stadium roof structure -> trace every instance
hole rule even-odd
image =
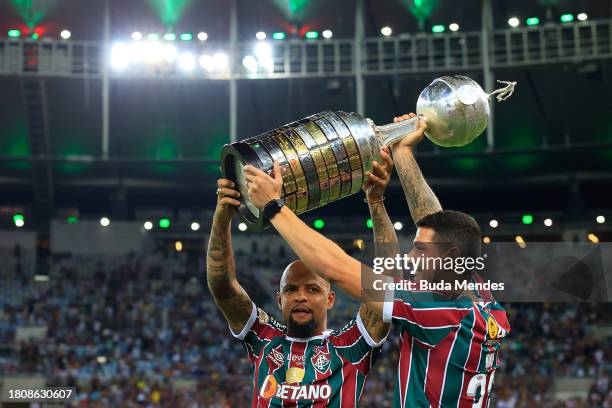
[[[52,215],[54,209],[71,206],[95,213],[111,208],[119,196],[133,209],[153,206],[182,208],[214,206],[214,180],[220,175],[218,160],[221,147],[233,139],[241,140],[325,109],[363,112],[379,124],[390,122],[393,116],[413,110],[419,91],[435,78],[448,72],[467,74],[483,85],[493,79],[514,80],[519,84],[513,98],[495,107],[493,140],[484,135],[464,148],[444,149],[424,141],[418,152],[421,167],[446,206],[467,211],[565,210],[578,191],[587,208],[612,208],[612,156],[612,85],[609,79],[612,57],[612,15],[609,2],[591,1],[538,2],[490,0],[490,20],[483,19],[482,0],[449,1],[377,0],[323,2],[319,0],[198,2],[186,0],[114,0],[94,2],[59,0],[44,2],[10,0],[0,5],[0,205],[34,206],[40,214]],[[181,60],[184,51],[192,56],[168,70],[151,67],[117,70],[105,64],[118,43],[129,46],[152,34]],[[250,71],[244,59],[257,45],[256,32],[267,32],[274,67]],[[356,198],[326,207],[329,214],[363,211]],[[395,180],[389,192],[392,211],[405,211],[400,185]],[[224,52],[227,69],[218,72],[203,65],[203,52],[212,59]],[[305,38],[307,32],[321,33],[328,28],[334,37]],[[519,27],[509,27],[508,18],[518,16]],[[383,25],[393,28],[390,36],[381,35]],[[538,17],[539,25],[526,25],[529,17]],[[567,13],[577,17],[563,23],[561,16]],[[282,41],[272,38],[274,32],[286,34]],[[577,14],[585,12],[589,20],[579,20]],[[447,28],[453,23],[460,25],[457,32]],[[70,38],[62,38],[61,31],[70,30]],[[443,32],[432,32],[433,26],[443,26]],[[205,42],[197,36],[205,31]]]

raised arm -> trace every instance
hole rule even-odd
[[[398,239],[393,225],[384,205],[384,194],[389,184],[394,165],[387,146],[381,150],[382,163],[373,161],[373,172],[367,174],[367,180],[363,187],[368,205],[373,226],[373,234],[376,257],[394,257],[400,250]],[[377,342],[381,340],[388,334],[390,325],[383,322],[381,312],[383,304],[363,303],[360,308],[359,313],[366,329],[372,338]]]
[[[428,215],[442,210],[441,204],[427,183],[417,163],[413,154],[414,149],[422,139],[427,126],[426,121],[422,120],[421,121],[419,130],[408,135],[401,141],[392,146],[393,158],[410,211],[412,219],[415,223]],[[396,122],[414,117],[414,113],[393,119]]]
[[[222,179],[217,181],[218,187],[217,194],[218,198],[213,220],[208,246],[207,257],[207,283],[215,302],[224,315],[234,333],[240,333],[248,321],[252,311],[252,303],[247,293],[240,285],[237,280],[234,256],[231,241],[231,220],[236,212],[236,206],[240,204],[236,199],[239,195],[238,191],[234,190],[234,183],[228,180]]]

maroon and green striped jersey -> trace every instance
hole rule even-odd
[[[359,315],[341,330],[337,331],[326,330],[320,335],[308,338],[293,338],[286,335],[286,327],[254,305],[250,318],[240,334],[231,333],[241,340],[247,351],[252,364],[253,384],[251,408],[286,407],[305,408],[334,407],[341,408],[358,407],[367,376],[380,351],[383,340],[377,343],[368,334]]]
[[[466,296],[452,298],[446,293],[396,290],[393,302],[384,302],[383,321],[392,322],[400,327],[400,356],[396,381],[393,406],[397,408],[428,407],[479,408],[488,406],[495,373],[500,363],[500,341],[510,330],[505,310],[490,297],[490,301],[473,302]]]

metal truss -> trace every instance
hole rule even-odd
[[[478,70],[483,69],[482,36],[488,35],[490,68],[495,69],[612,58],[612,20],[593,20],[566,24],[554,24],[498,30],[486,34],[475,32],[403,35],[395,37],[369,38],[358,44],[354,39],[342,40],[304,40],[270,41],[271,57],[255,71],[248,71],[243,64],[243,57],[252,54],[257,42],[240,42],[229,57],[228,69],[219,71],[203,68],[197,63],[192,73],[182,72],[175,63],[160,61],[156,64],[138,63],[123,71],[110,70],[110,78],[190,79],[211,80],[293,78],[347,76],[364,75],[387,75]],[[54,41],[43,41],[4,39],[0,41],[0,76],[30,76],[84,78],[101,78],[104,70],[105,50],[102,42]],[[228,52],[230,43],[171,42],[178,52],[190,52],[197,57],[205,54],[211,57],[220,52]],[[361,54],[360,62],[354,57]],[[358,45],[361,53],[355,52]],[[165,47],[171,44],[163,42]]]

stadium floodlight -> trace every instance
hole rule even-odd
[[[328,39],[332,38],[333,34],[333,32],[331,30],[327,29],[322,32],[322,36],[326,39]]]
[[[38,40],[39,38],[39,34],[35,32],[31,34],[31,38],[34,40]]]
[[[366,222],[367,229],[368,228],[373,228],[373,222],[371,218],[368,218]]]
[[[177,58],[178,52],[177,48],[172,45],[168,44],[163,47],[163,56],[166,60],[170,61],[174,61]]]
[[[394,229],[398,231],[403,229],[403,224],[399,221],[398,221],[393,224],[394,225]]]
[[[552,219],[548,218],[544,220],[544,225],[547,227],[549,227],[553,225],[553,223]]]
[[[261,41],[265,40],[267,36],[265,32],[261,31],[258,31],[256,35],[255,33],[255,38],[256,38],[260,41]]]
[[[587,238],[590,242],[595,243],[599,243],[599,239],[598,236],[593,233],[589,233],[587,236]]]
[[[512,27],[518,27],[520,24],[520,20],[516,17],[512,17],[508,20],[508,24]]]
[[[588,19],[588,15],[585,13],[581,13],[577,15],[577,19],[580,21],[586,21]]]
[[[174,33],[168,33],[164,34],[164,40],[169,41],[175,41],[176,39],[176,34]]]
[[[200,229],[200,224],[197,222],[192,222],[190,228],[191,226],[191,230],[196,231]]]
[[[175,244],[175,248],[177,252],[181,252],[183,248],[183,245],[181,241],[176,241]]]
[[[101,226],[106,227],[110,225],[110,219],[106,217],[102,217],[100,220],[100,222]]]
[[[491,228],[497,228],[499,224],[497,220],[495,219],[491,219],[493,220],[490,220],[489,224]]]
[[[270,56],[272,53],[272,49],[270,45],[266,42],[258,42],[254,48],[255,56],[259,58],[264,57]]]
[[[210,55],[206,54],[204,54],[199,57],[198,61],[201,67],[206,70],[211,71],[212,71],[213,67],[213,59]]]
[[[487,236],[484,236],[483,239],[483,243],[487,244],[491,243],[491,238]]]
[[[436,25],[432,26],[432,32],[435,33],[443,33],[445,30],[445,26],[443,25]]]
[[[517,235],[515,238],[515,240],[519,246],[519,247],[523,249],[526,247],[526,243],[524,239],[521,235]]]
[[[21,31],[18,29],[9,29],[7,33],[8,37],[11,38],[19,38],[21,35]]]
[[[567,13],[569,14],[564,14],[560,16],[560,21],[563,23],[568,23],[573,21],[574,19],[574,18],[573,14],[571,14]]]
[[[455,32],[459,30],[460,28],[459,24],[455,23],[451,23],[449,26],[449,30]]]
[[[605,216],[601,215],[600,215],[596,217],[596,222],[600,224],[601,224],[605,223],[606,219]]]
[[[255,57],[251,55],[248,55],[243,58],[242,63],[245,68],[248,72],[253,72],[257,71],[258,67],[258,63]]]
[[[529,225],[533,223],[533,216],[530,214],[524,214],[522,217],[522,223],[526,225]]]
[[[319,35],[320,34],[316,31],[309,31],[305,33],[305,38],[308,39],[317,39]]]
[[[191,33],[181,33],[179,38],[180,38],[181,41],[191,41],[193,38],[193,34]]]
[[[150,221],[146,221],[144,224],[145,231],[146,229],[147,231],[152,229],[153,227],[153,223]]]
[[[213,57],[213,69],[218,71],[222,71],[228,68],[228,58],[227,54],[219,52],[220,53],[216,53]]]
[[[136,41],[138,41],[142,39],[143,37],[142,33],[137,31],[136,31],[131,34],[131,38]]]
[[[201,41],[206,41],[208,38],[208,34],[205,32],[199,32],[197,36],[198,40]]]
[[[284,40],[286,37],[286,33],[282,32],[275,32],[272,34],[272,38],[275,40]]]
[[[187,72],[191,72],[194,68],[196,63],[195,57],[190,53],[183,53],[179,56],[178,61],[178,65],[181,71]]]
[[[247,230],[247,225],[243,222],[242,222],[238,224],[238,229],[243,232]]]
[[[16,226],[19,227],[23,227],[25,223],[25,219],[23,215],[21,214],[15,214],[13,217],[13,221]]]
[[[166,218],[163,218],[159,220],[159,224],[160,228],[166,229],[170,227],[170,220]]]
[[[272,57],[270,56],[264,56],[258,60],[258,65],[262,67],[265,70],[269,71],[273,71],[274,69],[274,61]]]
[[[118,71],[124,70],[128,67],[130,60],[130,52],[129,47],[122,43],[118,43],[113,46],[111,52],[111,64],[112,68]]]
[[[381,34],[384,36],[390,36],[392,34],[392,30],[389,26],[385,26],[381,28]]]
[[[538,17],[531,17],[526,19],[526,25],[529,26],[536,26],[538,25],[540,21]]]
[[[161,36],[157,33],[150,33],[147,35],[147,39],[150,41],[159,41],[160,37]]]
[[[70,39],[72,34],[71,33],[70,31],[65,29],[61,31],[60,36],[62,39],[66,40]]]

